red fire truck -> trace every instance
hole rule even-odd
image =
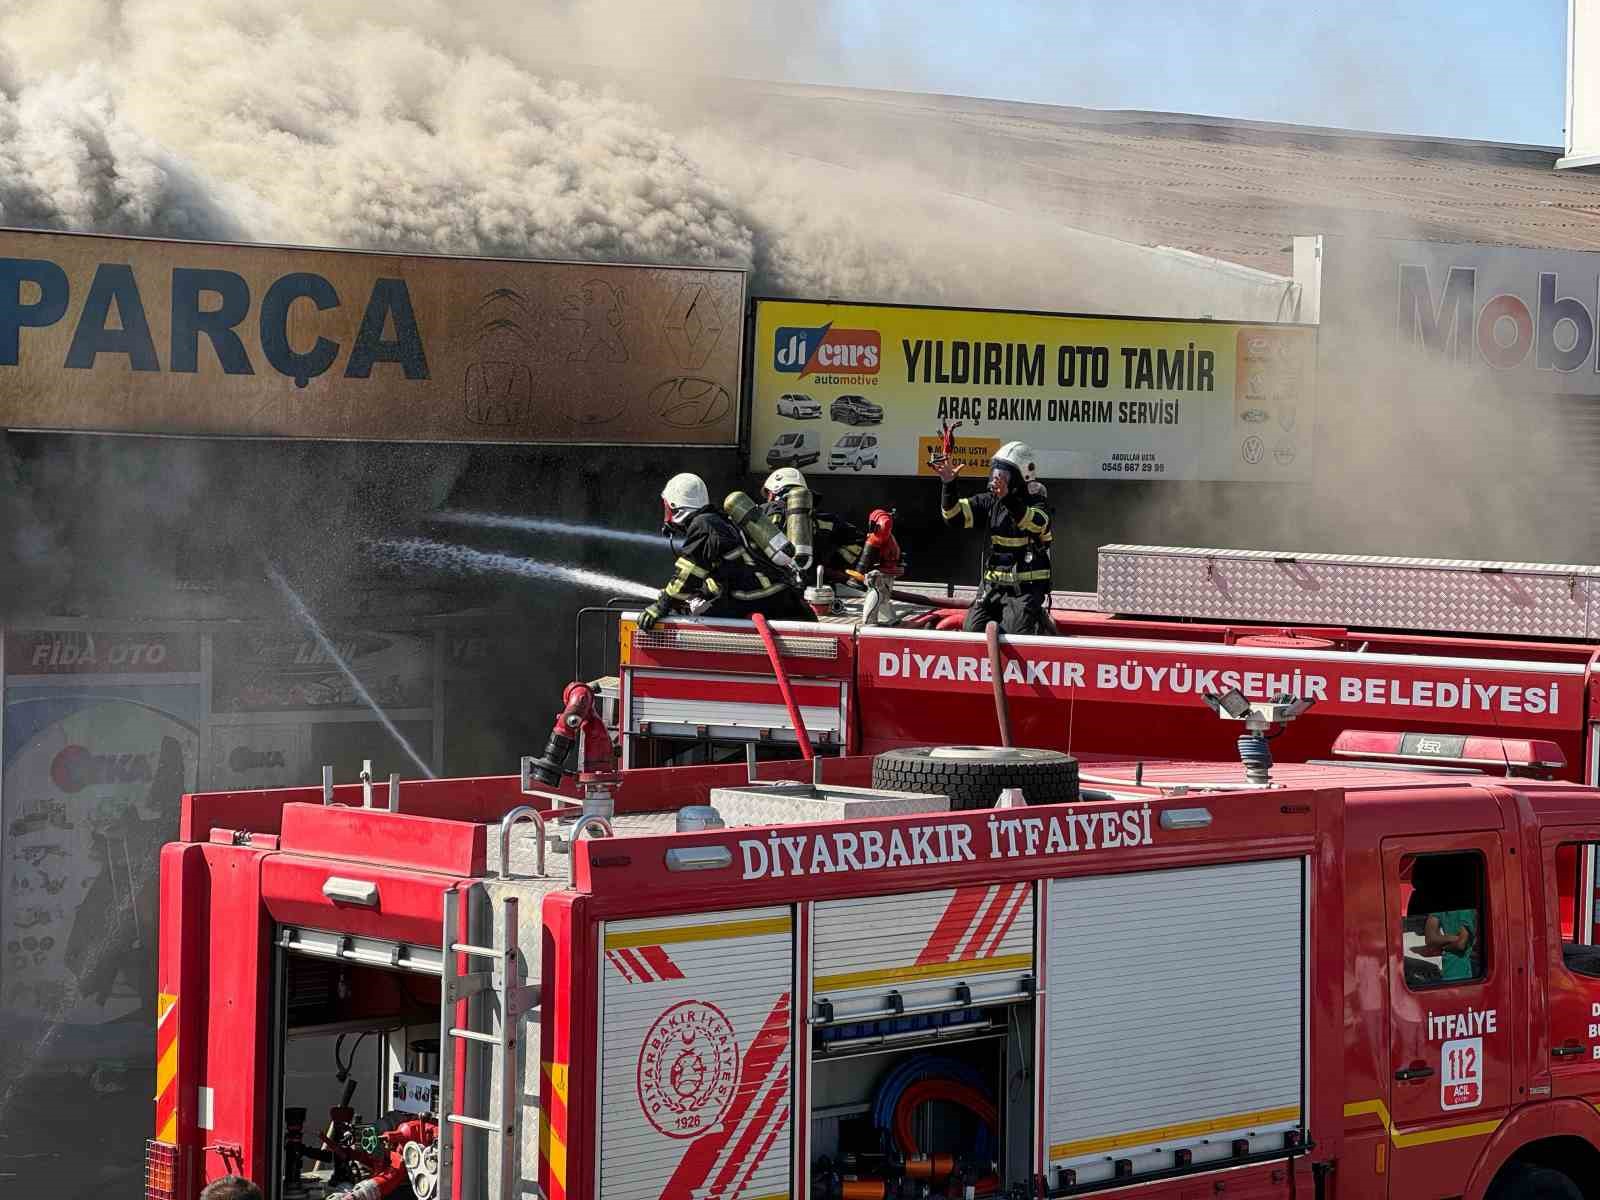
[[[1480,766],[1600,783],[1600,690],[1600,568],[1109,545],[1099,551],[1098,593],[1056,593],[1057,638],[1009,638],[1005,672],[1017,744],[1065,750],[1085,759],[1153,754],[1152,729],[1167,756],[1212,758],[1223,749],[1214,723],[1189,720],[1205,693],[1237,687],[1253,701],[1287,693],[1314,701],[1275,744],[1281,757],[1380,756],[1397,763]],[[968,591],[901,583],[898,592],[924,595],[931,608],[903,604],[898,626],[860,626],[848,612],[784,636],[802,723],[825,752],[856,754],[934,743],[992,739],[991,667],[982,635],[959,632]],[[778,692],[763,644],[747,624],[667,623],[643,634],[622,620],[619,661],[598,683],[626,766],[646,766],[739,757],[752,742],[772,757],[796,753],[795,723]]]
[[[270,1200],[310,1196],[436,1200],[648,1200],[1123,1195],[1159,1200],[1211,1197],[1578,1199],[1600,1180],[1600,954],[1593,935],[1600,792],[1577,783],[1364,762],[1270,767],[1248,742],[1300,705],[1217,697],[1220,710],[1247,722],[1240,763],[1077,764],[1065,754],[960,747],[893,754],[776,762],[591,772],[548,793],[533,785],[590,715],[586,688],[570,689],[550,753],[516,777],[334,786],[186,796],[180,838],[162,852],[157,1136],[148,1144],[147,1200],[193,1200],[206,1179],[234,1172],[259,1180]],[[1024,761],[1044,803],[955,808],[943,785],[1005,784]],[[812,661],[777,629],[777,675]],[[606,765],[592,725],[585,766]]]

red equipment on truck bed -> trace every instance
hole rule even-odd
[[[1054,614],[1060,637],[1007,639],[1004,671],[1017,744],[1062,749],[1085,758],[1148,755],[1152,724],[1160,727],[1166,756],[1210,758],[1221,749],[1214,724],[1183,719],[1202,708],[1202,693],[1237,687],[1253,700],[1288,693],[1314,702],[1276,744],[1280,757],[1309,758],[1332,755],[1343,733],[1360,730],[1398,737],[1384,758],[1441,765],[1509,767],[1518,773],[1600,782],[1600,702],[1595,670],[1600,648],[1600,568],[1110,546],[1100,552],[1100,594],[1058,593]],[[859,754],[918,744],[992,739],[992,679],[982,634],[959,633],[960,610],[902,607],[905,618],[897,627],[861,626],[845,614],[819,626],[781,626],[787,670],[802,693],[805,726],[827,751]],[[625,766],[716,760],[750,743],[775,748],[795,742],[764,651],[747,625],[704,622],[667,624],[642,635],[623,619],[617,675],[599,684],[609,699]],[[923,592],[933,604],[960,603],[962,591],[901,583],[899,592]]]

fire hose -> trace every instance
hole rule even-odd
[[[803,759],[810,762],[815,756],[799,706],[794,696],[789,678],[783,663],[777,642],[764,615],[756,612],[751,618],[762,640],[775,673],[778,686],[794,728]]]
[[[1003,673],[1003,665],[1000,647],[1000,625],[992,620],[986,624],[985,632],[992,679],[992,685],[1001,746],[1011,748],[1013,743],[1008,701]]]
[[[873,1101],[872,1121],[902,1158],[897,1169],[908,1178],[930,1180],[945,1179],[962,1170],[972,1171],[972,1163],[989,1163],[998,1129],[998,1109],[985,1093],[986,1083],[983,1074],[971,1064],[943,1055],[924,1054],[909,1059],[892,1069],[882,1082]],[[982,1127],[969,1155],[957,1155],[946,1152],[924,1153],[917,1143],[912,1127],[916,1112],[926,1104],[938,1101],[954,1104],[974,1114]],[[975,1179],[977,1194],[998,1193],[1000,1180],[991,1173]]]

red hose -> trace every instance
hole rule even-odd
[[[996,621],[988,621],[985,631],[991,671],[995,706],[1001,745],[1010,749],[1013,745],[1008,703],[1003,674],[1003,665],[1000,649],[1000,627]]]
[[[965,1108],[988,1126],[992,1135],[998,1137],[999,1127],[998,1111],[994,1103],[975,1088],[951,1079],[931,1078],[913,1083],[905,1089],[896,1105],[892,1119],[892,1127],[897,1148],[908,1157],[922,1154],[911,1127],[916,1111],[925,1104],[934,1101],[944,1101]],[[976,1190],[979,1195],[997,1194],[1000,1186],[1000,1179],[992,1174],[977,1180]]]
[[[787,672],[783,664],[776,640],[764,615],[756,612],[751,618],[764,644],[775,673],[779,689],[794,727],[803,759],[810,762],[814,757],[814,752],[797,702],[794,697]]]

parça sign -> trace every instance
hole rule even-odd
[[[164,241],[0,229],[0,428],[355,439],[733,445],[737,441],[744,274],[736,270],[468,259]]]

